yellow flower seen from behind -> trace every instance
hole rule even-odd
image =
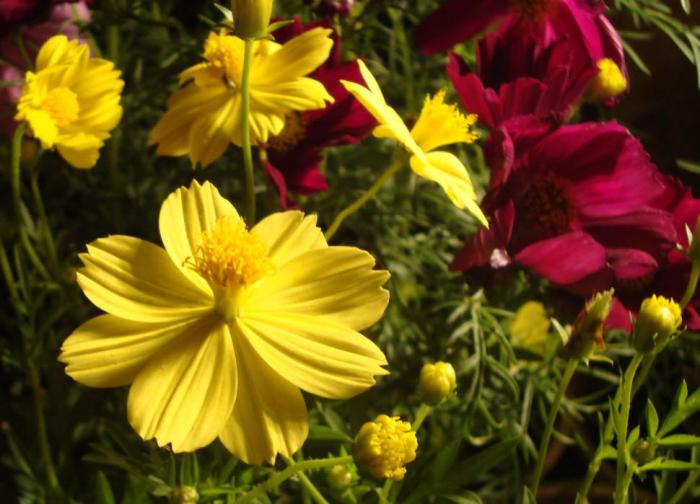
[[[231,142],[240,146],[242,129],[241,114],[242,101],[241,91],[244,51],[244,40],[223,31],[218,33],[212,32],[206,41],[203,56],[206,61],[186,69],[179,77],[181,88],[172,94],[168,103],[168,110],[150,133],[149,144],[158,144],[157,154],[167,156],[189,156],[193,166],[200,164],[205,167],[220,157]],[[250,131],[252,144],[260,144],[281,133],[285,124],[285,116],[292,112],[323,108],[334,100],[320,82],[306,76],[326,61],[333,43],[329,36],[332,30],[318,27],[308,31],[281,45],[269,40],[255,40],[250,71]]]
[[[410,166],[416,174],[439,184],[456,207],[468,209],[483,225],[488,226],[486,218],[476,202],[476,193],[466,168],[456,156],[446,151],[434,150],[440,147],[455,143],[471,143],[478,137],[470,128],[477,120],[476,115],[463,116],[455,107],[444,102],[445,91],[441,91],[433,97],[428,96],[418,120],[412,130],[409,130],[400,116],[386,101],[376,80],[363,61],[357,60],[367,87],[348,81],[341,81],[344,86],[375,118],[380,123],[374,132],[375,136],[390,138],[400,143],[411,153]]]
[[[85,266],[78,272],[78,282],[89,300],[108,313],[94,318],[75,330],[63,344],[60,360],[67,364],[66,372],[78,382],[95,387],[113,387],[131,384],[127,406],[128,420],[143,439],[155,439],[160,446],[170,444],[175,452],[196,450],[218,438],[234,454],[247,463],[273,462],[277,453],[290,457],[303,444],[308,432],[307,412],[300,389],[327,398],[350,398],[375,384],[375,376],[386,374],[384,353],[360,332],[378,320],[388,304],[388,292],[382,288],[390,274],[374,269],[375,260],[367,253],[354,247],[328,246],[314,218],[295,211],[272,214],[248,230],[233,206],[210,184],[193,182],[189,189],[179,188],[166,199],[160,212],[160,230],[164,248],[134,237],[116,235],[94,241],[80,257]]]
[[[47,40],[40,49],[36,61],[36,72],[28,71],[15,118],[18,121],[26,121],[30,131],[41,143],[44,149],[56,149],[63,158],[74,167],[84,169],[94,167],[99,157],[99,150],[121,119],[122,109],[120,105],[121,93],[124,84],[120,78],[120,73],[111,62],[98,58],[91,58],[88,46],[75,40],[69,41],[64,35],[56,35]]]

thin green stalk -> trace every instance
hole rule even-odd
[[[328,504],[328,501],[324,498],[320,492],[313,483],[304,473],[300,471],[297,476],[304,487],[308,492],[313,500],[318,504]],[[295,463],[293,459],[285,457],[285,461],[289,467]]]
[[[700,261],[693,260],[688,284],[679,304],[682,309],[686,308],[689,303],[692,299],[694,295],[697,288],[698,280],[700,277]]]
[[[338,213],[329,227],[325,234],[325,238],[329,241],[337,231],[345,219],[354,213],[360,208],[380,190],[383,186],[405,163],[405,156],[398,156],[385,172],[375,181],[373,185],[356,200]]]
[[[17,300],[18,294],[15,283],[11,268],[4,246],[0,242],[0,268],[1,268],[12,300]]]
[[[352,455],[348,455],[327,459],[313,459],[295,463],[282,471],[275,474],[266,481],[262,483],[246,494],[238,500],[238,504],[247,504],[253,502],[255,499],[276,488],[283,482],[301,471],[319,469],[336,465],[341,465],[353,463]]]
[[[52,493],[60,493],[60,486],[52,460],[41,398],[41,389],[38,372],[32,360],[30,355],[27,355],[27,362],[29,378],[32,391],[34,409],[37,425],[40,452],[46,474],[49,487]]]
[[[45,209],[42,196],[38,182],[39,170],[34,168],[30,178],[30,185],[36,208],[43,227],[43,233],[52,267],[53,266],[56,270],[58,266],[58,257],[55,242]]]
[[[21,146],[22,138],[26,128],[25,124],[20,124],[15,131],[12,143],[11,168],[11,182],[14,208],[20,240],[31,262],[38,272],[44,279],[48,280],[50,276],[36,252],[27,234],[22,213],[20,171]]]
[[[249,121],[250,111],[250,91],[249,87],[250,77],[250,69],[252,60],[254,39],[246,39],[244,43],[244,61],[243,65],[241,86],[242,112],[241,125],[242,123],[241,144],[243,155],[245,178],[245,193],[246,197],[245,204],[247,225],[251,226],[255,223],[256,207],[252,151],[250,136],[250,125]]]
[[[696,484],[700,476],[700,470],[695,470],[689,474],[687,478],[684,482],[678,489],[668,502],[668,504],[681,504],[684,500],[687,493],[693,489],[697,488]],[[700,453],[700,448],[696,447],[693,452],[692,462],[697,462],[698,456]]]
[[[635,374],[644,357],[644,354],[636,353],[633,358],[624,374],[622,384],[621,382],[622,391],[620,401],[620,413],[618,417],[617,432],[617,461],[616,484],[614,499],[615,504],[623,504],[627,502],[627,496],[629,484],[625,476],[630,463],[630,459],[627,446],[627,435],[632,393]]]
[[[579,359],[569,359],[553,401],[546,422],[545,430],[539,447],[537,463],[536,467],[530,488],[533,494],[536,495],[538,490],[544,466],[544,464],[555,422],[561,403],[570,382],[578,366]]]

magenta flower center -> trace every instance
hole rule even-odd
[[[561,0],[511,0],[511,7],[523,15],[535,20],[539,20],[551,14],[554,8]]]
[[[513,240],[518,248],[526,246],[534,242],[563,234],[569,231],[576,216],[576,208],[569,197],[565,180],[553,174],[549,173],[534,179],[515,202],[518,223],[516,235]]]
[[[292,149],[306,136],[306,127],[303,119],[303,115],[299,112],[291,112],[285,116],[285,126],[279,135],[272,137],[268,140],[268,148],[282,152],[286,152]]]

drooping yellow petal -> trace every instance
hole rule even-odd
[[[88,252],[80,256],[85,266],[77,273],[77,279],[86,296],[97,306],[109,313],[128,320],[152,323],[156,322],[171,323],[203,316],[212,310],[214,302],[211,292],[190,281],[172,261],[165,250],[144,240],[120,235],[114,235],[93,241],[88,247]]]
[[[420,176],[438,183],[443,189],[454,205],[460,208],[465,208],[477,218],[484,226],[488,227],[488,221],[476,202],[476,195],[471,180],[465,167],[457,157],[450,153],[442,151],[435,151],[425,154],[427,163],[422,162],[418,157],[414,156],[410,159],[411,168]]]
[[[268,246],[268,256],[275,263],[280,264],[290,261],[299,255],[308,251],[328,247],[327,243],[321,230],[316,225],[316,215],[305,216],[301,211],[286,211],[269,215],[254,226],[251,232],[261,238]]]
[[[271,314],[256,313],[245,314],[237,320],[238,326],[260,357],[291,383],[310,393],[328,398],[350,398],[375,384],[374,376],[388,374],[381,366],[386,364],[385,356],[375,344],[358,332],[323,317],[298,314],[275,313]]]
[[[238,368],[238,392],[233,412],[220,433],[220,439],[229,451],[245,462],[251,464],[274,463],[277,453],[289,458],[302,446],[308,434],[308,425],[306,408],[300,389],[283,378],[255,353],[246,340],[240,335],[235,336]]]
[[[190,320],[173,324],[147,324],[129,321],[108,314],[93,318],[76,329],[63,343],[59,360],[67,364],[66,373],[78,382],[91,387],[115,387],[130,384],[147,361],[193,325]]]
[[[298,255],[292,260],[277,264],[277,271],[241,300],[241,309],[246,317],[263,315],[273,317],[279,314],[295,314],[314,315],[355,330],[362,330],[374,324],[382,315],[388,303],[389,293],[381,287],[389,278],[389,272],[373,270],[376,261],[370,254],[353,247],[336,246],[310,250]]]
[[[129,392],[127,410],[129,422],[144,440],[155,438],[160,447],[170,443],[174,452],[193,451],[210,443],[218,436],[231,414],[235,402],[238,382],[236,359],[231,335],[227,326],[216,319],[205,319],[158,354],[138,373]]]
[[[160,234],[165,248],[172,260],[191,280],[199,285],[203,290],[209,290],[207,283],[191,268],[185,263],[195,257],[195,252],[201,244],[202,233],[214,229],[218,220],[230,216],[238,217],[238,213],[231,203],[220,195],[216,187],[208,181],[201,185],[194,179],[189,188],[180,187],[168,196],[161,207],[159,219]]]

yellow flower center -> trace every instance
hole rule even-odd
[[[41,109],[47,112],[59,127],[66,127],[76,120],[79,116],[80,108],[77,96],[73,91],[65,87],[51,89],[42,103]]]
[[[252,284],[258,281],[272,270],[272,262],[267,256],[267,247],[260,238],[250,233],[241,218],[237,216],[229,216],[218,220],[213,230],[202,232],[201,243],[192,257],[185,261],[214,288],[222,288],[227,291]]]
[[[456,143],[472,143],[478,138],[478,134],[470,129],[476,122],[478,117],[474,114],[465,115],[460,112],[456,105],[444,103],[446,92],[444,88],[432,97],[426,96],[420,116],[412,129],[411,134],[418,145],[427,152],[435,149],[441,146]]]
[[[221,35],[219,36],[212,36],[205,42],[205,50],[203,55],[207,60],[210,69],[215,73],[217,77],[224,78],[227,84],[234,88],[240,87],[242,78],[242,69],[244,56],[243,51],[243,45],[239,43],[240,40],[230,36]]]
[[[591,83],[590,96],[591,101],[603,101],[617,96],[625,91],[627,87],[627,81],[617,64],[611,58],[603,58],[596,63],[599,70],[598,74]]]
[[[299,112],[293,111],[285,116],[285,124],[283,129],[278,136],[271,137],[268,141],[268,145],[270,149],[282,152],[287,152],[296,146],[306,135],[306,127],[303,119],[303,115]]]
[[[405,465],[416,458],[417,440],[415,433],[408,422],[401,421],[399,417],[390,417],[386,415],[379,415],[374,421],[365,423],[360,430],[355,441],[353,456],[358,466],[376,478],[390,478],[396,480],[402,480],[406,472]]]

